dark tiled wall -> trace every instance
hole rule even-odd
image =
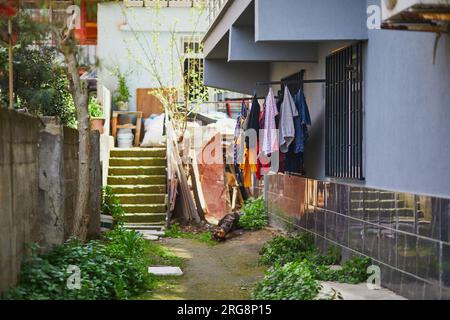
[[[268,189],[268,208],[272,224],[288,230],[306,230],[315,234],[319,246],[325,249],[331,245],[339,245],[342,249],[344,257],[363,254],[370,257],[381,268],[382,285],[410,299],[450,299],[450,200],[439,198],[358,187],[342,184],[319,181],[280,174],[267,177]]]

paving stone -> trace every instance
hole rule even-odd
[[[138,230],[137,232],[145,236],[150,235],[161,237],[165,236],[165,232],[164,231],[154,230]]]
[[[145,240],[154,241],[158,241],[159,239],[159,237],[154,235],[143,235],[143,237]]]
[[[182,270],[178,267],[149,267],[148,270],[148,272],[154,275],[159,276],[182,276],[183,274]]]

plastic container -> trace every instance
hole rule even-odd
[[[118,148],[124,149],[128,149],[133,147],[133,144],[134,136],[131,129],[119,129],[117,135]]]

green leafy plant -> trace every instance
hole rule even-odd
[[[193,239],[211,246],[218,244],[218,242],[214,240],[211,232],[209,231],[197,233],[188,232],[184,232],[180,227],[181,226],[177,223],[173,223],[170,227],[166,229],[165,234],[166,237],[171,238],[176,238]]]
[[[321,289],[320,283],[316,280],[307,263],[303,261],[297,261],[281,265],[277,264],[268,270],[263,280],[258,283],[252,295],[252,299],[257,300],[312,300],[316,298]]]
[[[328,281],[355,284],[359,284],[367,279],[367,269],[371,264],[371,259],[363,257],[354,257],[343,264],[341,268],[331,268],[330,266],[340,264],[342,257],[339,249],[333,246],[328,248],[326,254],[322,254],[314,244],[314,237],[309,233],[302,233],[297,235],[287,237],[279,236],[274,238],[264,245],[260,252],[261,256],[260,263],[271,266],[265,278],[257,284],[254,299],[298,299],[306,297],[311,298],[313,291],[304,294],[300,297],[292,293],[299,284],[295,278],[290,277],[285,273],[290,272],[306,277],[298,281],[307,281],[307,286],[311,286],[310,277],[316,281]],[[320,299],[341,299],[342,297],[339,293],[334,291],[330,294],[321,295]]]
[[[244,229],[249,230],[259,230],[263,228],[268,225],[268,216],[265,209],[264,201],[262,197],[256,199],[250,199],[246,201],[243,210],[243,214],[239,221],[239,226]]]
[[[71,239],[62,245],[56,247],[48,253],[39,253],[39,247],[33,246],[31,256],[23,263],[19,280],[17,287],[6,293],[5,299],[71,300],[124,299],[141,294],[154,287],[156,280],[147,272],[148,262],[146,246],[149,244],[137,232],[118,227],[106,234],[104,241],[91,241],[85,244],[76,239]],[[67,273],[70,265],[80,268],[81,289],[68,289],[67,281],[71,273]]]
[[[115,102],[128,102],[131,96],[129,89],[127,85],[126,78],[122,73],[118,72],[117,73],[118,83],[118,87],[115,98]]]
[[[88,108],[90,117],[93,118],[98,118],[103,116],[103,111],[101,106],[98,102],[96,97],[94,96],[92,96],[89,101]]]
[[[261,258],[260,259],[260,263],[264,265],[272,265],[276,263],[283,264],[297,260],[302,260],[313,251],[315,252],[314,241],[314,237],[308,233],[301,233],[301,234],[289,237],[277,236],[265,244],[260,251]]]
[[[125,214],[124,210],[122,206],[119,198],[114,194],[113,189],[109,186],[107,186],[103,188],[103,195],[101,208],[101,212],[102,214],[112,216],[115,221],[119,222],[119,223],[123,221],[123,218]]]
[[[333,276],[334,280],[339,282],[353,284],[358,284],[363,282],[367,280],[368,276],[367,272],[367,268],[372,264],[371,259],[364,257],[354,257],[343,264],[342,269],[335,271]]]

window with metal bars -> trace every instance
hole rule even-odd
[[[362,58],[362,43],[360,42],[344,48],[329,55],[326,59],[326,176],[345,179],[364,180],[363,161],[363,81]]]

